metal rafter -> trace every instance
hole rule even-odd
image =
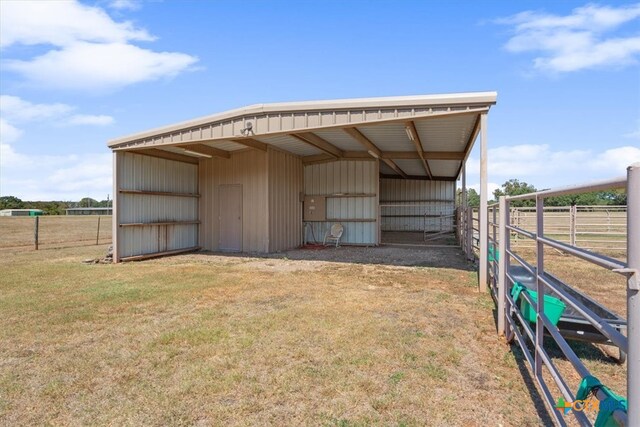
[[[189,145],[183,145],[179,147],[185,150],[192,152],[201,154],[207,156],[229,159],[231,154],[227,151],[212,147],[202,144],[191,144]]]
[[[292,133],[288,135],[299,140],[315,147],[323,151],[331,156],[335,158],[344,158],[344,152],[340,149],[327,141],[311,132],[303,132],[301,133]]]
[[[239,139],[231,139],[232,142],[251,148],[257,149],[263,151],[267,152],[267,144],[258,140],[251,138],[243,138]]]
[[[128,150],[133,153],[139,154],[171,160],[194,164],[198,164],[198,159],[194,157],[177,153],[166,151],[159,149],[152,148],[148,149]]]
[[[428,176],[433,180],[433,176],[432,174],[426,158],[425,157],[422,143],[414,123],[413,121],[405,122],[405,128],[410,140],[412,141],[421,160],[424,168]]]
[[[384,162],[392,169],[401,176],[407,180],[408,176],[393,160],[383,157],[380,149],[355,127],[350,127],[348,128],[344,128],[343,130],[367,149],[369,154],[373,157],[378,158]]]

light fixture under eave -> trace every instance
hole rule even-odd
[[[370,150],[369,149],[368,154],[377,159],[379,159],[379,158],[378,154]]]
[[[213,158],[211,157],[213,156],[202,153],[185,149],[183,151],[186,153],[194,155],[201,157],[208,158]]]
[[[409,139],[413,142],[417,141],[411,126],[407,126],[406,125],[405,130]]]

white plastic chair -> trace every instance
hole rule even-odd
[[[328,242],[335,241],[335,246],[338,247],[340,239],[343,236],[344,228],[342,224],[337,223],[332,225],[331,229],[326,232],[324,238],[323,244],[326,246]]]

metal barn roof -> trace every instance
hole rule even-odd
[[[467,93],[280,103],[254,105],[119,138],[109,141],[109,147],[117,151],[124,150],[197,163],[199,157],[229,157],[231,152],[243,149],[265,150],[270,146],[300,156],[305,164],[344,159],[364,159],[379,158],[382,162],[381,172],[382,176],[442,180],[455,180],[460,173],[461,166],[471,150],[479,129],[480,116],[496,103],[497,92]]]

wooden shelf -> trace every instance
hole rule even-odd
[[[165,192],[157,191],[133,190],[120,189],[118,193],[129,194],[151,195],[164,196],[189,197],[193,197],[197,198],[200,197],[200,194],[192,193]]]
[[[165,222],[159,222],[137,223],[127,223],[119,224],[120,227],[134,227],[155,226],[178,225],[183,225],[200,224],[200,221],[169,221]]]

